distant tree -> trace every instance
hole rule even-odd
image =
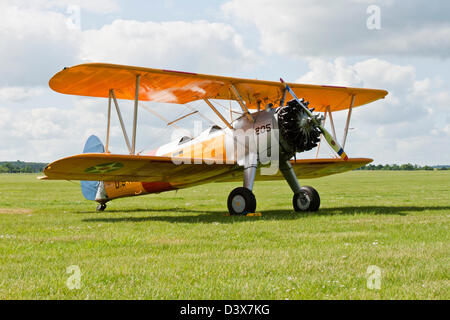
[[[408,170],[406,171],[422,170],[431,171],[436,169],[437,170],[450,170],[450,166],[446,165],[442,166],[442,165],[432,167],[430,166],[421,166],[416,164],[414,165],[410,163],[406,163],[408,164],[400,164],[402,165],[395,164],[389,165],[391,164],[384,164],[386,165],[378,164],[379,165],[369,164],[355,170],[382,170],[389,171]]]
[[[32,173],[33,171],[33,169],[29,166],[28,165],[24,167],[21,171],[21,172],[26,173]]]
[[[27,173],[38,173],[43,171],[47,164],[43,163],[25,162],[21,161],[17,160],[19,161],[11,162],[0,162],[0,167],[2,168],[0,172],[15,173],[20,173],[18,172]]]
[[[13,165],[10,163],[6,163],[5,166],[6,168],[8,173],[12,173],[13,171]]]
[[[415,169],[415,168],[412,164],[408,163],[409,164],[402,164],[400,167],[401,170],[406,170],[410,171]]]

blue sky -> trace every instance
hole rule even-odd
[[[66,96],[51,91],[47,85],[50,77],[65,66],[88,62],[105,62],[270,80],[284,79],[294,82],[328,84],[387,89],[390,93],[386,99],[355,110],[346,149],[350,156],[374,157],[375,163],[398,163],[439,164],[450,163],[449,143],[450,139],[450,3],[444,1],[352,0],[333,1],[317,0],[253,0],[187,1],[43,0],[27,1],[19,0],[0,3],[0,119],[0,160],[50,161],[80,152],[87,137],[94,133],[104,139],[106,102],[101,99]],[[141,110],[138,131],[138,149],[147,150],[170,140],[171,132],[162,121]],[[189,111],[181,106],[148,104],[171,120]],[[126,152],[116,118],[113,122],[112,150],[116,152]],[[371,15],[366,10],[374,4],[379,10],[380,29],[368,29],[367,22]],[[342,132],[346,115],[340,112],[335,115],[338,132]],[[122,102],[127,123],[131,124],[131,102]],[[202,103],[194,103],[197,108],[214,117]],[[179,123],[186,128],[192,128],[194,118]],[[323,147],[321,156],[329,156],[327,149]]]

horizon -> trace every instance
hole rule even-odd
[[[450,164],[442,164],[422,165],[424,166],[414,163],[378,163],[372,162],[362,167],[366,167],[372,165],[378,166],[379,165],[387,166],[398,165],[398,166],[405,165],[410,165],[424,167],[428,166],[431,167],[450,167]],[[13,160],[1,160],[0,158],[0,165],[3,163],[19,163],[32,164],[30,163],[39,164],[48,164],[51,162],[41,162],[33,161]],[[354,169],[357,170],[359,169]]]

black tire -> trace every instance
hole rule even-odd
[[[238,187],[233,190],[230,194],[228,198],[227,204],[230,215],[245,215],[248,213],[254,213],[256,208],[256,199],[253,193],[248,189],[244,187]]]
[[[104,203],[102,203],[98,205],[96,209],[97,212],[103,212],[106,208],[106,204]]]
[[[294,194],[293,199],[293,207],[296,212],[314,212],[319,210],[320,204],[320,197],[317,191],[313,188],[309,186],[303,186],[300,193]]]

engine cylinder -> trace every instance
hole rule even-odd
[[[315,115],[311,119],[301,105],[295,100],[291,100],[282,108],[278,111],[278,123],[280,131],[280,137],[282,141],[281,147],[290,154],[294,154],[298,152],[302,152],[310,150],[317,146],[319,142],[321,132],[317,124],[321,121],[319,115]],[[306,101],[305,106],[309,105]]]

